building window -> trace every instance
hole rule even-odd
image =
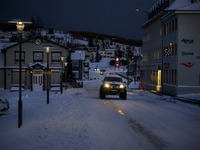
[[[170,22],[169,25],[169,32],[172,32],[172,22]]]
[[[165,70],[165,82],[168,83],[168,70]]]
[[[79,71],[73,71],[74,74],[76,79],[79,79]]]
[[[175,68],[174,73],[174,83],[176,86],[177,80],[177,70]]]
[[[33,52],[33,62],[43,62],[43,52]]]
[[[61,60],[60,61],[61,53],[62,52],[52,52],[51,55],[51,61],[54,62],[60,62]]]
[[[15,51],[15,61],[16,63],[19,62],[20,58],[20,52],[19,51]],[[22,51],[21,59],[23,59],[20,61],[24,63],[25,61],[25,53],[26,52]]]
[[[174,20],[172,20],[172,32],[174,32],[174,27],[175,25]]]
[[[175,28],[175,31],[177,31],[177,19],[175,19],[175,26],[174,24]]]
[[[72,62],[72,66],[75,67],[79,67],[79,61],[77,60],[73,60]]]
[[[174,51],[176,57],[177,53],[177,44],[175,44],[174,49],[175,53]]]
[[[164,26],[164,35],[168,35],[169,30],[169,26],[167,22]]]

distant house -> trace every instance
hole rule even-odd
[[[73,72],[75,75],[76,80],[80,80],[81,81],[83,80],[83,76],[84,68],[83,69],[85,58],[85,51],[83,50],[75,50],[75,52],[73,53],[71,53],[72,67]]]
[[[106,49],[104,50],[99,50],[99,52],[102,58],[115,58],[115,55],[116,49]]]
[[[39,36],[38,36],[22,41],[22,84],[24,89],[37,90],[45,90],[46,88],[46,77],[47,71],[46,73],[47,65],[47,54],[44,47],[46,45],[51,45],[49,56],[50,81],[50,85],[57,84],[61,83],[60,82],[60,71],[62,64],[60,57],[65,55],[65,57],[69,56],[69,51],[67,48],[56,43],[46,39]],[[7,89],[11,89],[15,86],[19,86],[19,43],[16,44],[2,49],[2,53],[4,54],[4,63],[1,68],[1,76],[0,74],[2,84],[0,84],[1,88]]]

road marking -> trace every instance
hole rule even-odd
[[[106,104],[107,103],[108,104],[121,115],[125,115],[125,114],[121,109],[117,107],[111,102],[107,100],[105,100],[107,101],[103,103]]]

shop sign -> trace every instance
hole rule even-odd
[[[194,55],[194,53],[190,52],[188,52],[182,51],[181,55],[182,53],[182,56],[189,55]]]
[[[169,69],[170,65],[170,63],[164,63],[164,68]]]
[[[181,65],[185,65],[184,66],[189,68],[193,66],[193,65],[195,65],[190,62],[186,63],[181,63]]]
[[[45,72],[45,75],[52,75],[54,73],[51,71],[47,71],[49,72]]]
[[[194,43],[194,40],[186,39],[182,39],[181,42],[183,42],[185,44],[190,44]]]

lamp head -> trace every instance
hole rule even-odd
[[[54,47],[50,45],[46,45],[42,47],[46,49],[46,53],[49,53],[50,52],[50,48]]]
[[[15,23],[16,24],[18,33],[22,33],[25,26],[25,24],[31,24],[33,23],[29,21],[25,21],[21,19],[12,19],[12,20],[7,22],[11,23]]]

